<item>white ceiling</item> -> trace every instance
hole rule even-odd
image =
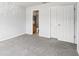
[[[13,3],[19,6],[26,7],[28,7],[38,5],[42,4],[42,2],[15,2],[17,3]]]
[[[9,4],[10,6],[10,4],[17,5],[23,7],[28,7],[38,5],[44,4],[49,3],[47,4],[51,3],[53,5],[64,5],[75,4],[75,2],[48,2],[50,3],[46,2],[0,2],[0,5],[5,5]]]
[[[18,2],[14,3],[14,4],[24,7],[28,7],[37,5],[46,4],[46,2]],[[48,2],[51,3],[53,5],[64,5],[75,4],[75,2]]]

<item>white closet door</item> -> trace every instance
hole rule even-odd
[[[51,37],[53,38],[57,38],[58,40],[65,41],[69,42],[74,43],[74,7],[72,6],[60,6],[56,7],[52,7],[51,10]]]
[[[56,17],[57,10],[56,12],[57,8],[55,7],[51,8],[51,12],[50,10],[51,14],[50,17],[51,21],[50,19],[51,23],[51,26],[50,24],[51,29],[50,33],[51,31],[51,38],[57,38],[57,37],[56,33],[57,35],[56,31],[57,32],[56,28],[57,30],[56,24],[57,26],[56,22],[57,24],[57,15]]]

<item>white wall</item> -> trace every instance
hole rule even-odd
[[[27,8],[26,11],[26,34],[32,34],[32,12],[30,8]]]
[[[26,15],[25,17],[26,13],[25,14],[26,10],[25,9],[18,6],[14,5],[10,3],[6,3],[8,2],[4,3],[0,3],[0,41],[3,40],[15,37],[16,36],[20,35],[24,33],[25,33],[26,28],[25,27],[26,18],[25,20]]]
[[[43,7],[41,7],[39,11],[39,35],[45,37],[50,38],[50,8],[49,8],[45,6]]]

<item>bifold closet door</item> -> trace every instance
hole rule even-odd
[[[74,43],[74,8],[71,4],[70,6],[56,6],[52,7],[50,13],[51,11],[51,38],[57,38],[59,40],[69,42]]]

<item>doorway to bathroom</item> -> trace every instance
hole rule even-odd
[[[39,10],[34,10],[33,13],[33,35],[38,35],[39,33]]]

